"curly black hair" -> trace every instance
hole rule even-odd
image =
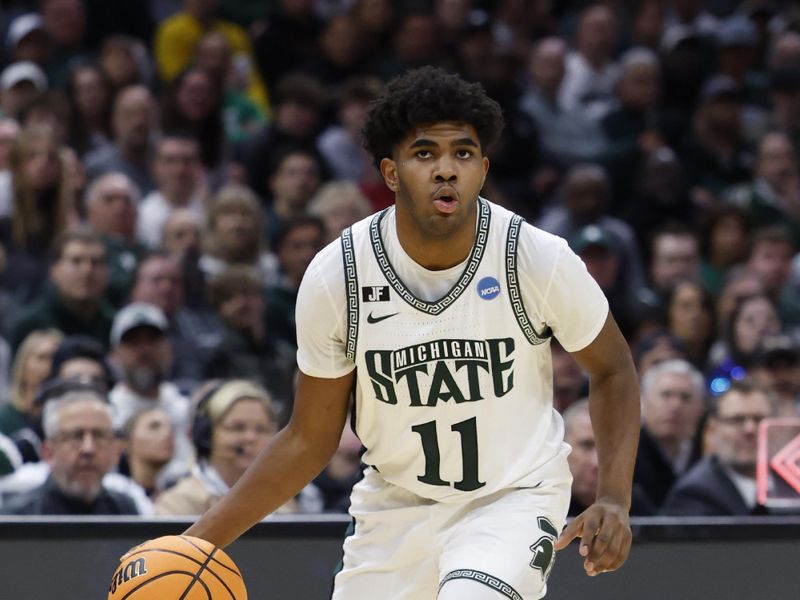
[[[497,102],[488,97],[482,86],[477,83],[468,83],[459,77],[440,68],[425,66],[408,72],[390,81],[380,96],[371,102],[362,132],[365,147],[372,155],[377,166],[383,158],[392,156],[394,148],[415,126],[447,121],[471,124],[476,130],[483,153],[499,138],[504,124],[501,108]]]

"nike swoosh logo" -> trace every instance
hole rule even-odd
[[[397,315],[398,312],[378,317],[374,317],[371,311],[367,317],[367,323],[374,324]]]

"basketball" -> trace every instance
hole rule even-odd
[[[247,594],[241,574],[235,564],[222,550],[199,538],[188,536],[164,536],[146,542],[132,549],[121,561],[110,582],[107,600],[247,600]]]

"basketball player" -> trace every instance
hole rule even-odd
[[[323,468],[336,449],[348,411],[351,391],[355,389],[354,428],[365,448],[365,474],[352,493],[353,532],[344,543],[343,564],[334,581],[333,599],[444,600],[536,599],[543,597],[555,552],[577,537],[589,576],[618,568],[628,556],[631,540],[628,513],[639,424],[639,392],[630,354],[601,291],[563,240],[527,225],[519,217],[479,196],[490,165],[484,150],[498,137],[503,123],[500,108],[480,87],[428,66],[394,79],[370,109],[364,131],[366,143],[396,199],[395,206],[353,225],[315,257],[301,285],[297,307],[299,381],[292,419],[225,498],[185,532],[223,547],[294,495]],[[597,501],[558,535],[566,519],[571,483],[561,417],[552,408],[552,371],[549,344],[554,335],[592,377],[591,406],[600,463]]]

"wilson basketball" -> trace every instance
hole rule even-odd
[[[121,561],[110,583],[107,600],[247,600],[247,594],[241,574],[235,564],[223,551],[204,540],[189,536],[164,536],[146,542],[132,549]]]

